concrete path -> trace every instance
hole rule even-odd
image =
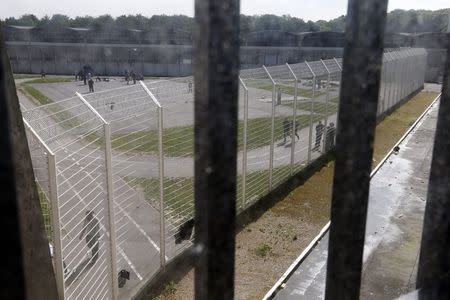
[[[361,292],[361,299],[392,299],[410,291],[414,286],[420,242],[427,187],[438,108],[438,101],[430,110],[418,125],[400,145],[399,155],[392,154],[372,179],[370,188],[369,203],[364,252],[364,267]],[[328,232],[319,243],[297,268],[284,287],[276,295],[274,299],[323,299],[325,289],[326,263],[328,251]]]

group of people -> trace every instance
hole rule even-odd
[[[325,152],[329,151],[330,150],[334,147],[334,143],[336,131],[336,129],[333,122],[329,122],[331,123],[325,128],[325,126],[320,120],[314,129],[316,130],[315,147],[311,150],[316,151],[320,151],[320,148],[322,139],[324,132],[326,133],[325,138]]]
[[[131,72],[128,70],[126,70],[125,73],[125,80],[127,83],[128,86],[129,84],[129,83],[132,79],[134,85],[135,83],[136,85],[137,76],[136,74],[132,69]]]
[[[84,83],[84,85],[88,85],[89,87],[89,92],[94,92],[94,80],[91,72],[84,70],[87,68],[84,68],[75,74],[75,81],[82,80]]]

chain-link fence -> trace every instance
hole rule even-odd
[[[36,179],[40,193],[47,228],[54,254],[55,268],[60,288],[65,298],[130,298],[168,262],[192,245],[194,226],[194,86],[192,76],[176,79],[142,82],[138,84],[85,95],[77,94],[72,98],[23,111]],[[242,212],[298,172],[334,147],[339,101],[341,70],[341,59],[317,61],[241,70],[239,97],[237,211]],[[423,86],[427,52],[421,49],[404,49],[384,54],[378,114],[383,114]]]

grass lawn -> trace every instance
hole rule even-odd
[[[49,203],[50,203],[40,185],[36,182],[36,187],[37,187],[40,204],[41,209],[44,220],[44,224],[46,233],[49,241],[51,242],[52,241],[52,237],[51,216],[51,208]]]
[[[249,87],[266,90],[271,92],[273,91],[273,87],[272,83],[266,80],[262,81],[258,81],[254,80],[256,81],[251,81],[248,83],[248,87]],[[295,94],[295,88],[296,87],[287,85],[280,84],[276,86],[281,89],[281,93],[294,96]],[[301,88],[298,88],[298,96],[300,97],[311,98],[312,96],[312,88],[305,89]],[[315,90],[315,97],[320,96],[325,94],[325,92]]]
[[[174,217],[175,220],[186,220],[194,217],[194,178],[190,177],[179,177],[177,178],[165,178],[164,183],[164,197],[166,209],[165,214],[170,217]],[[268,184],[269,174],[268,170],[247,173],[247,201],[252,203],[268,193]],[[130,177],[125,177],[126,182],[135,189],[138,185],[142,190],[146,200],[153,205],[159,206],[159,180],[156,178]],[[274,187],[289,177],[289,166],[274,168]],[[241,183],[242,177],[239,175],[237,179],[238,184],[237,199],[237,208],[238,212],[242,210],[242,198]]]
[[[46,96],[34,87],[25,84],[18,88],[20,89],[26,94],[30,95],[33,98],[41,105],[43,105],[48,104],[53,102],[50,98]]]
[[[128,151],[140,153],[157,153],[158,149],[158,137],[156,129],[148,131],[138,131],[131,133],[116,133],[112,135],[112,147],[117,151]],[[165,128],[163,135],[163,140],[164,152],[167,157],[193,156],[194,138],[193,126],[181,126],[183,127]],[[247,143],[247,149],[250,150],[269,145],[271,141],[271,118],[257,118],[248,120]],[[283,138],[283,121],[286,117],[275,117],[275,140],[279,140]],[[299,130],[309,126],[310,115],[301,115],[296,117],[299,123]],[[238,142],[239,150],[243,150],[243,121],[239,121],[238,128]],[[316,122],[322,118],[320,115],[314,115],[313,121]],[[286,118],[292,122],[292,117]]]
[[[13,75],[14,79],[24,79],[35,78],[39,78],[40,76],[41,75],[31,74],[15,74]]]
[[[28,84],[35,84],[52,83],[59,83],[70,82],[74,81],[73,78],[74,77],[49,77],[47,78],[38,78],[25,82]]]

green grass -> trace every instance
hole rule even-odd
[[[33,80],[27,81],[27,84],[35,84],[52,83],[59,83],[72,82],[74,78],[70,77],[49,77],[47,78],[38,78]]]
[[[138,131],[130,133],[117,133],[112,135],[112,146],[114,150],[125,152],[129,151],[137,153],[152,153],[154,154],[158,152],[158,137],[156,129],[148,131]],[[183,156],[192,156],[194,144],[194,131],[192,126],[180,126],[182,127],[166,128],[163,133],[163,142],[164,152],[166,156],[176,157]],[[270,132],[271,134],[271,118],[258,118],[248,120],[247,135],[247,150],[255,149],[269,145],[271,141]],[[275,140],[283,139],[283,121],[286,117],[275,117]],[[309,126],[310,115],[299,115],[297,120],[301,129]],[[238,128],[238,142],[239,150],[243,150],[243,121],[239,121]],[[322,118],[320,115],[314,115],[313,120],[315,123]],[[292,121],[292,117],[287,117],[288,121]],[[329,114],[333,113],[330,109]]]
[[[272,249],[270,246],[265,243],[261,243],[255,250],[255,254],[260,257],[263,258],[264,258],[269,254]]]
[[[316,113],[319,112],[322,114],[325,114],[326,109],[328,113],[328,115],[331,115],[337,112],[337,106],[335,101],[332,101],[335,99],[331,99],[333,100],[330,100],[327,108],[327,104],[323,102],[314,102],[314,110]],[[308,102],[298,102],[297,105],[297,110],[305,111],[310,112],[311,110],[311,101],[306,101]],[[286,103],[281,105],[286,106],[292,108],[293,106],[293,102],[289,102],[291,103]]]
[[[273,87],[272,83],[266,80],[264,81],[251,81],[248,83],[248,87],[250,87],[264,90],[272,92],[273,91]],[[281,89],[282,94],[287,94],[293,96],[295,95],[295,87],[293,86],[285,85],[281,85],[281,84],[277,86]],[[298,88],[298,96],[307,98],[311,98],[312,96],[312,88],[306,89]],[[320,96],[326,94],[325,92],[317,91],[316,89],[315,93],[315,97]]]
[[[60,105],[56,103],[51,99],[32,86],[24,84],[18,88],[25,94],[27,94],[38,102],[40,105],[53,104],[46,107],[46,108],[50,113],[55,122],[60,126],[68,130],[72,129],[81,125],[82,121],[70,112]],[[104,146],[104,138],[93,132],[85,136],[81,139],[87,142],[93,142],[100,146]]]
[[[176,218],[185,220],[194,217],[194,177],[182,177],[172,178],[166,177],[164,180],[164,196],[166,211],[165,213]],[[247,173],[247,192],[246,197],[247,201],[253,203],[255,199],[259,199],[269,192],[269,170],[262,170]],[[134,177],[130,176],[123,179],[130,185],[135,188],[139,187],[142,191],[147,202],[159,208],[159,178]],[[290,166],[283,166],[274,169],[273,174],[273,180],[274,188],[276,187],[290,176]],[[241,187],[242,177],[240,174],[237,178],[238,185],[237,200],[236,204],[238,209],[242,209],[242,194]]]
[[[53,102],[50,98],[45,95],[35,88],[29,85],[22,85],[22,87],[21,87],[24,92],[29,95],[33,98],[41,105],[43,105],[48,104]]]
[[[52,241],[52,237],[51,216],[51,210],[49,202],[44,192],[38,183],[36,182],[40,204],[41,210],[43,215],[44,221],[45,230],[49,241]]]
[[[41,75],[29,74],[14,74],[14,79],[24,79],[37,78]]]

